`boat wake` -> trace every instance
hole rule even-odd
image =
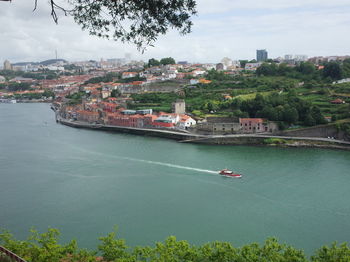
[[[190,167],[178,165],[168,163],[164,162],[160,162],[147,160],[138,159],[125,157],[119,157],[120,159],[124,159],[126,160],[139,162],[151,164],[163,166],[174,168],[189,170],[200,172],[208,173],[213,174],[218,174],[218,171],[209,170]]]
[[[190,167],[173,164],[170,163],[153,161],[127,157],[111,155],[95,151],[88,150],[84,150],[81,148],[73,147],[77,150],[82,151],[85,153],[103,155],[104,158],[109,158],[125,160],[138,162],[145,163],[162,166],[168,167],[195,171],[205,173],[214,174],[218,174],[219,171],[210,170],[197,168]]]

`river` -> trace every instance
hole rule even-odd
[[[128,245],[150,245],[171,235],[194,244],[202,244],[213,240],[228,241],[237,246],[253,242],[263,242],[267,237],[276,236],[280,241],[304,249],[309,255],[317,248],[335,241],[341,242],[350,241],[350,171],[350,152],[333,150],[236,146],[215,146],[178,143],[172,140],[73,128],[57,124],[48,104],[0,104],[0,227],[8,229],[18,238],[25,238],[32,226],[43,232],[50,226],[60,229],[63,242],[75,238],[81,247],[96,248],[99,237],[108,234],[117,224],[119,236],[126,239]],[[221,178],[215,171],[228,168],[243,174],[243,179]]]

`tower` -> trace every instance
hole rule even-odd
[[[268,51],[267,53],[266,49],[263,49],[255,51],[257,52],[256,57],[257,57],[256,61],[257,59],[257,62],[262,62],[267,61],[268,57]]]
[[[173,113],[178,114],[185,114],[186,110],[185,101],[181,99],[179,99],[174,102],[172,104],[172,109]]]

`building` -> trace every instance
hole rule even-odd
[[[84,110],[79,110],[81,111],[77,111],[77,120],[80,121],[86,122],[93,123],[97,122],[99,119],[99,113],[97,112],[92,112]]]
[[[169,114],[163,113],[154,120],[152,124],[154,126],[152,127],[161,128],[175,128],[175,124],[176,126],[179,122],[181,118],[182,117],[178,114]]]
[[[190,127],[192,127],[196,125],[196,121],[192,118],[189,116],[185,115],[181,115],[180,118],[179,122],[177,124],[180,129],[186,129]]]
[[[278,125],[274,122],[268,121],[264,119],[260,118],[239,118],[239,122],[242,134],[243,133],[262,133],[267,132],[272,133],[276,131],[278,131]]]
[[[307,61],[308,57],[307,55],[295,55],[295,58],[294,56],[295,61],[302,62]]]
[[[145,115],[152,115],[153,113],[153,109],[142,109],[140,110],[136,110],[136,114]]]
[[[11,63],[7,60],[4,61],[4,65],[3,69],[6,70],[13,70],[13,67]]]
[[[268,52],[264,49],[260,50],[255,51],[258,53],[256,54],[257,60],[256,58],[257,62],[262,62],[267,61],[268,57]]]
[[[260,62],[256,63],[246,63],[245,66],[245,70],[255,70],[263,64]]]
[[[131,78],[138,76],[138,73],[136,72],[123,72],[122,75],[122,79]]]
[[[345,104],[345,101],[341,99],[337,98],[339,99],[337,99],[330,101],[330,103],[335,104]]]
[[[185,114],[186,110],[186,108],[185,101],[181,99],[177,100],[177,101],[172,103],[172,112],[176,114]]]
[[[221,62],[224,66],[229,67],[233,65],[233,61],[229,58],[228,57],[224,57],[221,61]]]

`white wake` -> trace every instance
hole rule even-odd
[[[216,171],[204,169],[190,167],[178,165],[162,162],[153,161],[147,160],[138,159],[125,157],[119,157],[120,159],[124,159],[126,160],[140,162],[157,165],[169,167],[181,169],[190,170],[194,171],[207,173],[216,174],[219,172],[217,171]]]

